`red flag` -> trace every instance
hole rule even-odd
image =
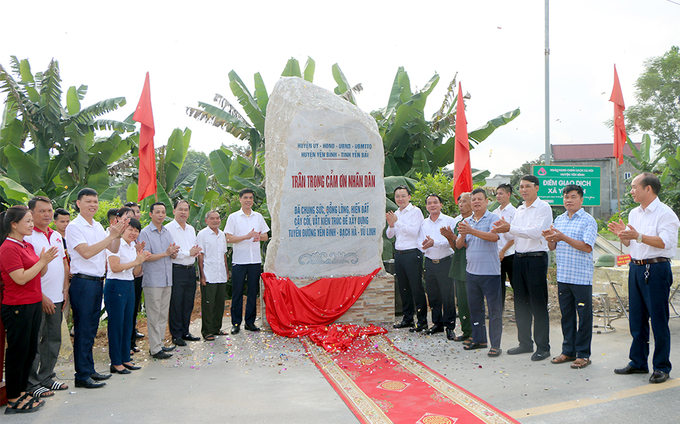
[[[156,193],[157,189],[157,178],[154,142],[153,138],[155,133],[150,92],[149,73],[147,72],[143,90],[135,112],[132,119],[141,123],[139,143],[139,167],[138,190],[138,201]]]
[[[614,141],[613,154],[615,158],[618,158],[618,165],[622,165],[624,161],[623,154],[623,149],[627,139],[624,118],[623,114],[625,107],[620,85],[618,75],[614,64],[614,84],[611,96],[609,100],[614,103]]]
[[[471,171],[467,125],[465,114],[465,107],[462,92],[462,84],[459,83],[459,87],[457,105],[456,126],[455,133],[454,166],[454,182],[453,195],[456,202],[461,193],[470,192],[473,186]]]

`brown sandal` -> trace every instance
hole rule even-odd
[[[571,368],[574,369],[582,369],[586,367],[591,364],[591,360],[588,358],[578,358],[571,364]]]
[[[563,354],[560,354],[559,356],[552,358],[551,363],[556,364],[564,363],[573,361],[577,358],[573,357],[570,357]]]

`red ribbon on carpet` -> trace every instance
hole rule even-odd
[[[331,278],[323,278],[299,289],[289,278],[278,277],[272,273],[262,273],[267,320],[273,331],[279,335],[293,338],[308,335],[314,342],[328,351],[344,350],[358,337],[385,333],[388,331],[378,326],[363,327],[355,325],[330,325],[344,314],[360,297],[380,268],[368,275],[362,276]]]

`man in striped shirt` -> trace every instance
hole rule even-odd
[[[554,364],[573,362],[570,368],[579,369],[590,365],[592,330],[592,309],[593,249],[597,235],[597,224],[594,218],[582,208],[584,191],[582,187],[575,185],[568,185],[563,190],[563,199],[566,212],[556,218],[553,226],[542,232],[551,250],[556,250],[558,293],[562,317],[561,321],[563,336],[562,353],[550,361]]]

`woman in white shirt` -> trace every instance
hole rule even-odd
[[[104,290],[104,299],[108,316],[108,327],[109,353],[111,361],[110,373],[129,374],[131,370],[141,369],[131,362],[129,344],[131,337],[134,302],[135,298],[134,289],[134,275],[141,272],[141,265],[151,254],[143,251],[144,243],[135,243],[141,229],[141,225],[139,221],[133,218],[129,222],[129,227],[123,232],[118,254],[106,250],[108,265],[107,278]]]

